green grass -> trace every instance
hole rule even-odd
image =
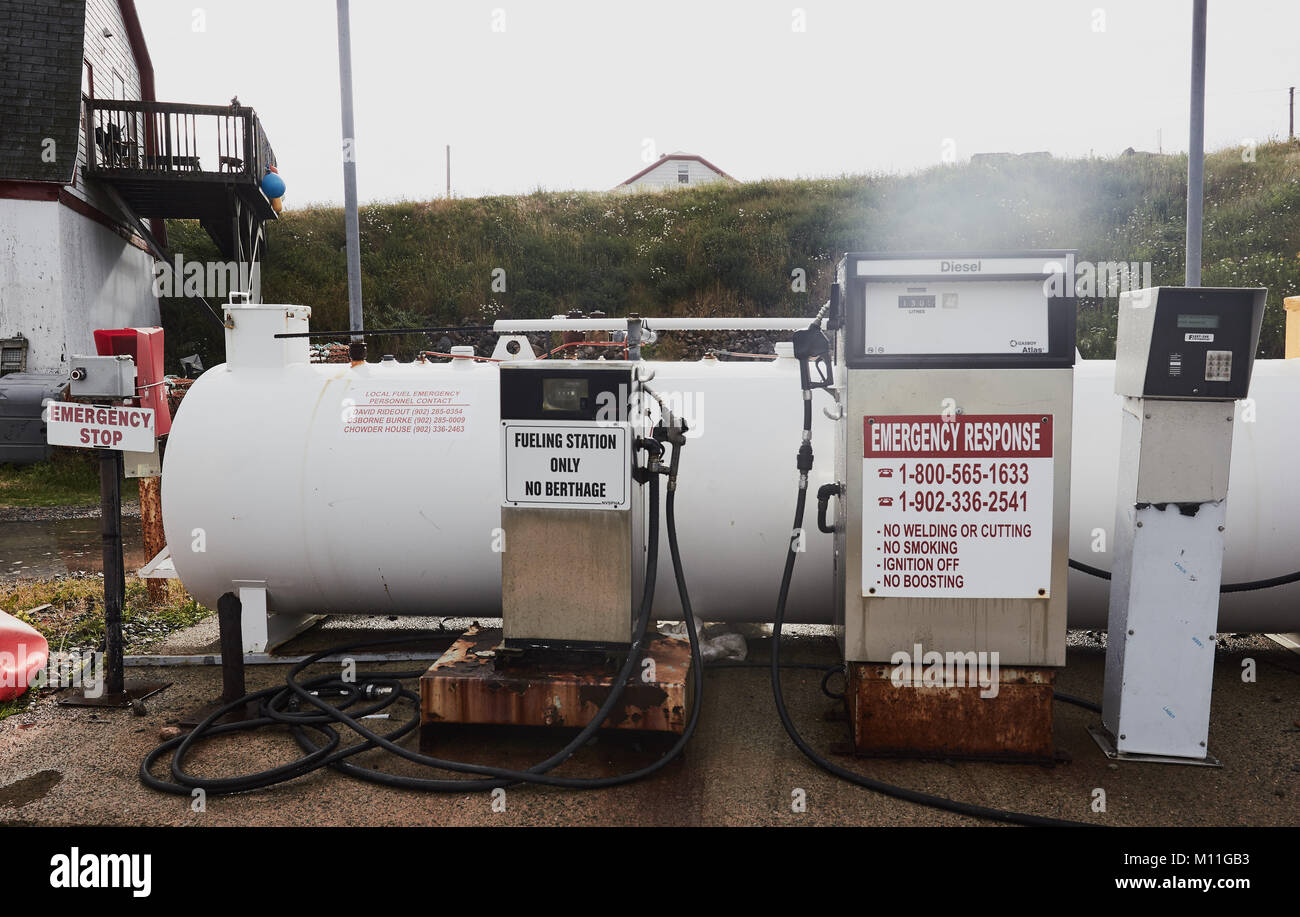
[[[51,648],[96,646],[102,641],[104,632],[103,605],[103,579],[95,576],[21,580],[0,584],[0,608],[35,628],[49,641]],[[132,646],[132,632],[141,634],[136,644],[150,643],[156,636],[191,626],[211,613],[186,593],[179,580],[169,580],[167,594],[162,602],[149,602],[146,581],[130,574],[127,578],[123,620],[128,647]],[[49,605],[34,615],[30,610]]]
[[[1155,284],[1182,283],[1187,157],[1141,154],[1103,159],[1029,159],[940,166],[907,175],[871,175],[812,180],[772,180],[639,194],[539,192],[523,196],[372,204],[361,209],[362,270],[368,328],[486,321],[499,316],[544,317],[574,309],[604,311],[612,315],[811,314],[827,297],[837,256],[853,250],[1077,248],[1083,261],[1153,262]],[[1207,156],[1203,283],[1270,287],[1261,356],[1281,356],[1281,297],[1300,291],[1300,145],[1279,142],[1259,146],[1255,162],[1243,162],[1236,148]],[[348,326],[343,218],[336,208],[307,207],[270,224],[263,280],[264,300],[309,305],[317,331]],[[220,325],[194,300],[164,300],[169,359],[199,351],[208,366],[224,359]],[[1081,301],[1079,345],[1086,357],[1112,356],[1116,299]],[[172,221],[168,230],[172,247],[197,260],[216,259],[215,249],[197,223]],[[423,341],[385,339],[382,352],[408,356]],[[791,271],[806,271],[807,291],[791,292]],[[493,290],[493,270],[505,270],[506,290]]]
[[[85,450],[67,449],[55,449],[49,461],[24,466],[0,465],[0,506],[33,507],[94,505],[99,502],[99,468],[97,456]]]
[[[101,648],[105,629],[103,613],[103,583],[102,578],[87,576],[34,580],[21,580],[0,584],[0,608],[33,627],[45,637],[53,652],[78,648]],[[123,631],[127,652],[134,652],[170,633],[197,623],[211,613],[187,594],[178,579],[167,581],[167,594],[162,602],[149,601],[145,580],[128,575],[123,613]],[[37,692],[30,691],[13,701],[0,703],[0,721],[26,708]]]

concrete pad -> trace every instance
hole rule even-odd
[[[171,677],[175,685],[147,702],[147,715],[57,707],[53,694],[39,698],[25,711],[0,722],[0,824],[72,825],[972,825],[972,819],[887,798],[837,780],[817,769],[790,743],[775,714],[765,667],[708,668],[700,730],[682,757],[640,784],[588,792],[521,786],[508,789],[506,812],[494,812],[488,793],[414,793],[353,780],[334,772],[317,772],[275,788],[208,800],[206,813],[192,812],[187,799],[154,792],[139,784],[135,771],[165,725],[218,696],[221,670],[208,668],[133,669],[133,677]],[[1217,662],[1210,750],[1224,762],[1223,769],[1108,763],[1085,730],[1099,715],[1060,703],[1055,708],[1055,742],[1073,761],[1053,767],[1001,764],[835,758],[862,773],[910,788],[981,804],[1108,825],[1299,825],[1300,659],[1261,636],[1222,639]],[[449,731],[436,746],[445,757],[523,768],[548,755],[570,734],[484,729]],[[297,755],[297,745],[279,729],[216,739],[201,746],[188,767],[207,776],[254,772]],[[819,690],[820,672],[794,668],[783,673],[789,708],[810,743],[824,751],[847,738],[847,724],[823,719],[832,704]],[[566,775],[616,774],[651,762],[665,746],[662,737],[603,734],[559,770]],[[1093,699],[1099,698],[1105,654],[1097,637],[1074,633],[1058,690]],[[840,659],[833,640],[821,633],[803,633],[783,643],[783,660],[832,664]],[[335,619],[285,646],[285,653],[308,652],[359,634],[357,619]],[[400,773],[448,777],[378,752],[367,752],[356,760]],[[282,682],[287,667],[271,665],[248,668],[249,690]],[[767,660],[768,641],[753,639],[748,663]],[[1095,787],[1106,791],[1106,813],[1090,811]],[[1243,660],[1254,659],[1258,681],[1242,682]],[[792,793],[804,790],[808,811],[792,812]],[[395,663],[390,670],[421,668]],[[418,638],[402,649],[419,650]]]

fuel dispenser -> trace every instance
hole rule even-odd
[[[505,646],[509,649],[546,648],[625,650],[630,643],[644,576],[644,489],[634,482],[638,434],[632,423],[642,396],[632,363],[548,360],[501,364],[501,416],[504,483],[501,523],[505,549],[502,553],[502,609]]]
[[[1158,287],[1121,294],[1118,320],[1115,392],[1123,397],[1121,445],[1101,729],[1091,731],[1109,757],[1181,763],[1217,764],[1207,747],[1215,641],[1226,521],[1227,492],[1235,416],[1234,401],[1247,396],[1267,293],[1264,289]]]
[[[1075,305],[1059,282],[1069,252],[1038,251],[1002,254],[847,254],[838,267],[844,330],[837,336],[835,360],[843,392],[834,486],[821,491],[821,517],[831,494],[839,497],[834,558],[835,592],[847,671],[846,694],[857,753],[1050,759],[1053,669],[1064,664]]]

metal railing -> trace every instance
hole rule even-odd
[[[253,108],[238,105],[222,106],[98,99],[87,99],[88,172],[105,175],[130,173],[134,176],[232,180],[260,183],[268,165],[275,165],[275,156]]]

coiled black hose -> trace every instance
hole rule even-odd
[[[664,755],[651,764],[630,773],[601,778],[569,778],[548,774],[585,744],[615,710],[630,676],[639,668],[654,597],[659,537],[659,474],[650,474],[647,561],[643,596],[631,647],[612,690],[591,721],[558,752],[524,771],[455,761],[419,754],[395,743],[420,725],[419,696],[400,682],[421,676],[423,670],[359,673],[352,683],[330,674],[299,683],[298,677],[308,667],[329,657],[366,648],[410,641],[405,637],[337,646],[312,655],[291,669],[284,685],[253,692],[214,711],[190,733],[168,740],[151,751],[142,762],[138,773],[143,784],[160,791],[189,797],[197,789],[216,795],[251,791],[290,780],[327,766],[356,778],[399,788],[438,792],[464,792],[531,783],[577,789],[593,789],[633,782],[654,773],[676,757],[695,732],[702,704],[703,666],[695,622],[680,558],[675,521],[675,481],[680,459],[680,443],[674,446],[666,505],[669,547],[691,647],[694,697],[683,732]],[[306,754],[294,761],[256,773],[224,778],[201,778],[183,770],[184,759],[196,743],[205,738],[285,724]],[[380,747],[406,760],[437,769],[476,775],[469,779],[422,778],[395,774],[356,765],[347,758]],[[382,711],[400,699],[412,703],[414,714],[396,730],[380,735],[364,725],[360,719]],[[217,724],[226,713],[257,703],[259,716],[242,722]],[[151,773],[156,760],[170,753],[170,781]],[[351,713],[346,712],[365,696],[386,687],[391,693]],[[338,727],[347,727],[364,741],[344,747]],[[340,703],[329,703],[312,691],[335,688],[342,696]],[[313,731],[324,741],[313,740]]]

